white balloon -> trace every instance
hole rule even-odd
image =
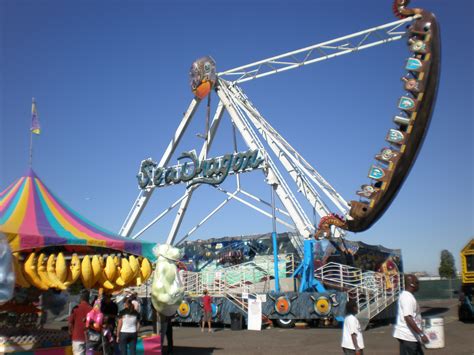
[[[154,251],[158,257],[153,277],[151,297],[154,308],[160,313],[171,317],[176,311],[184,296],[184,287],[178,274],[178,270],[175,264],[182,257],[182,253],[179,249],[166,244],[155,246]]]

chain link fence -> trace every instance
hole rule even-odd
[[[454,299],[458,298],[459,291],[461,286],[461,279],[457,278],[457,279],[426,280],[420,280],[419,290],[416,294],[416,298],[419,300],[446,299]]]

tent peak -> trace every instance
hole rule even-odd
[[[26,175],[25,173],[25,177],[29,177],[36,178],[37,176],[33,169],[30,166],[27,170]]]

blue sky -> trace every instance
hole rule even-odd
[[[212,55],[221,71],[393,21],[390,1],[295,1],[83,1],[79,2],[0,0],[1,47],[0,58],[0,190],[27,171],[31,98],[36,97],[42,135],[34,137],[33,167],[50,189],[81,214],[110,230],[118,231],[138,193],[136,175],[141,160],[150,157],[159,160],[193,97],[187,84],[189,67],[197,57]],[[402,249],[406,269],[437,272],[441,249],[451,250],[459,264],[459,251],[474,234],[473,217],[473,114],[472,1],[418,0],[412,5],[433,10],[441,23],[442,45],[442,70],[438,98],[431,126],[420,154],[406,182],[389,210],[371,229],[347,238]],[[375,154],[385,145],[384,138],[397,111],[396,104],[403,91],[400,79],[408,52],[404,43],[398,42],[243,84],[242,88],[265,117],[347,200],[356,199],[355,191],[368,180],[366,176]],[[191,239],[268,232],[272,229],[270,220],[233,201],[194,234]],[[225,198],[210,186],[196,193],[183,223],[183,235]],[[183,185],[155,191],[135,231],[168,206],[185,191]],[[205,105],[201,105],[173,161],[183,151],[200,148],[202,141],[195,134],[204,131]],[[210,155],[219,155],[232,151],[229,117],[225,117]],[[270,191],[259,171],[242,176],[244,187],[270,200]],[[144,239],[164,242],[172,219],[171,215],[145,234]],[[233,181],[226,181],[226,188],[232,189]]]

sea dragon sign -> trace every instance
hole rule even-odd
[[[139,172],[137,176],[139,188],[144,189],[150,187],[162,187],[183,182],[187,183],[188,187],[198,183],[202,183],[216,185],[222,183],[230,173],[237,173],[249,171],[262,167],[264,159],[259,150],[249,150],[245,152],[241,152],[203,160],[199,160],[195,151],[184,152],[178,159],[180,164],[168,167],[161,167],[150,158],[142,161]]]

